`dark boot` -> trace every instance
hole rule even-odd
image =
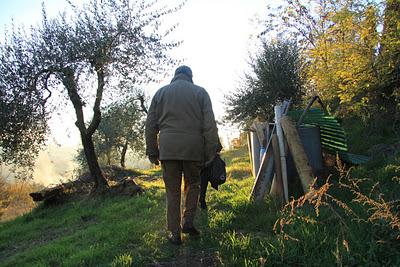
[[[191,236],[199,236],[200,234],[200,232],[193,226],[188,226],[184,225],[182,229],[182,233],[189,234]]]
[[[201,175],[200,191],[199,198],[199,202],[201,209],[207,209],[206,200],[205,202],[207,188],[208,184],[208,179],[206,175],[202,172]]]
[[[200,208],[204,210],[207,210],[207,205],[205,201],[206,200],[200,199],[199,200]]]

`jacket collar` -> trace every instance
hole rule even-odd
[[[192,78],[188,75],[183,73],[178,73],[180,74],[175,75],[173,79],[171,80],[171,84],[172,83],[178,80],[183,80],[193,83],[193,82]]]

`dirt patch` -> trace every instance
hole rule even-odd
[[[33,200],[37,202],[42,201],[47,205],[56,204],[60,204],[72,199],[93,195],[93,191],[97,195],[121,195],[132,196],[143,193],[144,191],[140,186],[136,184],[134,180],[137,176],[135,172],[129,170],[125,170],[115,166],[111,166],[103,169],[103,173],[109,185],[105,190],[98,192],[94,190],[94,181],[90,174],[88,173],[83,174],[76,179],[50,188],[46,188],[40,191],[29,193]]]

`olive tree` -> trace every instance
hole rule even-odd
[[[100,165],[101,164],[109,165],[118,163],[123,168],[125,168],[126,156],[128,149],[140,155],[144,155],[144,129],[146,112],[141,108],[136,98],[129,98],[119,102],[113,103],[109,105],[102,110],[102,120],[96,132],[93,136],[95,150],[99,158]],[[88,166],[84,160],[84,152],[82,149],[76,159],[81,166]]]
[[[245,124],[257,117],[267,120],[273,116],[273,109],[275,104],[279,101],[292,98],[293,102],[297,102],[301,100],[304,81],[302,74],[302,70],[304,65],[298,48],[295,43],[285,40],[279,40],[272,41],[263,40],[261,50],[250,59],[250,71],[245,74],[243,81],[238,89],[225,97],[225,102],[227,114],[226,119],[234,123]]]
[[[33,156],[44,142],[47,129],[47,121],[51,114],[48,101],[54,92],[61,93],[75,109],[76,125],[79,130],[82,144],[89,169],[94,179],[96,190],[102,190],[108,186],[99,166],[92,138],[101,121],[101,107],[103,96],[124,97],[130,89],[119,85],[124,84],[138,84],[151,81],[163,74],[175,62],[168,57],[168,52],[180,43],[173,41],[165,41],[176,25],[162,29],[161,22],[164,17],[180,9],[182,4],[172,9],[160,5],[159,1],[109,0],[91,0],[80,8],[68,1],[71,11],[62,13],[54,18],[48,18],[44,6],[41,24],[31,28],[29,35],[14,29],[0,47],[1,125],[3,130],[1,134],[2,160],[7,163],[11,162],[20,163],[20,156],[28,151]],[[92,108],[90,116],[85,111],[90,104]]]

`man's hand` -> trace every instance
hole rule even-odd
[[[157,166],[159,165],[159,161],[158,156],[151,155],[148,157],[150,162],[153,164],[157,165]]]

